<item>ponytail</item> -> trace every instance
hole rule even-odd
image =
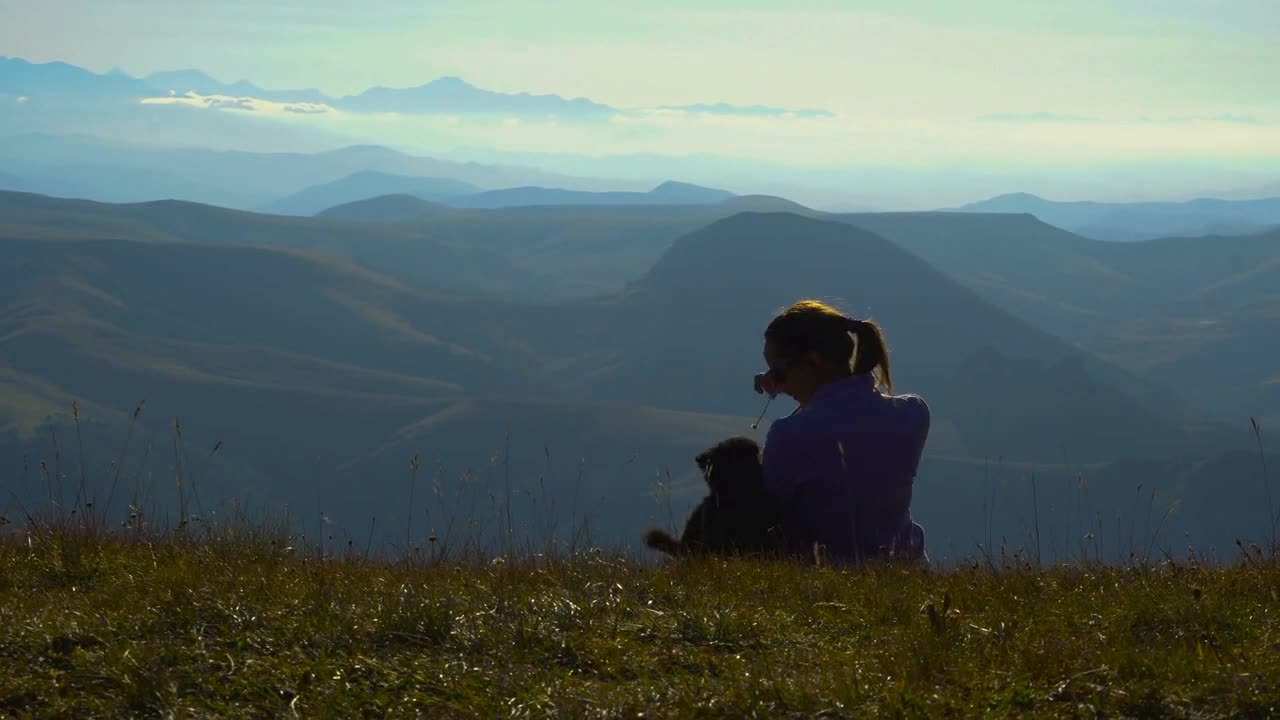
[[[765,340],[774,342],[780,350],[790,355],[813,351],[817,352],[834,364],[847,363],[852,373],[856,375],[874,374],[877,388],[888,394],[892,394],[892,381],[890,373],[888,350],[881,328],[872,320],[861,320],[849,317],[830,305],[820,301],[811,299],[798,301],[776,315],[765,330]]]
[[[881,328],[872,320],[860,320],[846,317],[847,330],[856,338],[856,347],[853,363],[852,372],[856,375],[871,373],[876,374],[876,386],[882,388],[887,394],[892,394],[892,382],[887,345]]]

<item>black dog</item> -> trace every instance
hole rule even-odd
[[[650,530],[644,537],[647,546],[671,556],[683,556],[703,554],[730,555],[766,554],[781,546],[781,514],[774,499],[768,495],[764,487],[759,445],[748,437],[735,437],[723,441],[697,455],[696,460],[710,491],[687,519],[681,538],[677,540],[666,532],[656,529]]]

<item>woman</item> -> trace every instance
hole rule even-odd
[[[886,559],[927,562],[923,528],[912,521],[910,507],[914,479],[930,426],[930,410],[918,395],[893,395],[888,353],[881,329],[872,321],[849,318],[825,303],[806,299],[777,314],[765,331],[764,356],[769,369],[755,377],[756,392],[790,395],[799,405],[791,415],[774,421],[767,434],[762,459],[766,488],[782,505],[789,550],[812,555],[815,543],[821,545],[826,558],[839,563],[860,563],[867,560]]]

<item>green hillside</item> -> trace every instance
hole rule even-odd
[[[115,207],[26,196],[4,196],[38,229],[62,236],[8,234],[0,262],[0,351],[0,449],[9,469],[68,451],[70,402],[78,401],[87,420],[104,424],[84,462],[103,468],[117,457],[131,409],[146,400],[133,451],[171,445],[173,419],[181,417],[186,447],[197,454],[222,442],[207,490],[228,501],[248,492],[278,508],[323,508],[349,531],[379,517],[384,529],[423,509],[402,503],[410,482],[440,483],[461,506],[510,506],[522,522],[536,520],[540,501],[589,506],[599,530],[627,542],[661,513],[682,514],[701,492],[691,459],[698,450],[730,434],[764,435],[769,419],[790,411],[787,400],[776,401],[759,431],[748,427],[762,406],[747,381],[760,367],[761,328],[777,309],[799,297],[817,295],[885,323],[900,391],[924,393],[935,414],[919,505],[921,517],[945,531],[937,541],[971,550],[976,534],[972,523],[950,521],[947,508],[975,493],[977,478],[950,461],[1001,459],[1028,469],[1007,482],[1024,489],[1031,472],[1052,477],[1064,463],[1103,469],[1130,460],[1169,460],[1178,474],[1225,453],[1251,449],[1252,437],[1241,425],[1207,422],[1170,393],[1036,328],[881,235],[840,222],[787,213],[740,213],[685,234],[630,289],[593,299],[537,304],[468,296],[426,276],[377,272],[367,263],[326,250],[414,237],[406,227],[259,216],[179,204]],[[590,232],[591,222],[606,226],[613,214],[589,207],[577,214],[546,208],[546,225],[525,224],[529,247],[563,247],[566,226],[604,251],[613,242]],[[1237,462],[1229,477],[1197,479],[1250,489],[1227,494],[1222,520],[1195,530],[1205,542],[1220,545],[1236,531],[1228,515],[1257,518],[1254,466]],[[495,223],[540,216],[533,208],[514,211],[446,211],[463,233],[467,214]],[[148,456],[153,500],[169,504],[167,454]],[[1130,480],[1174,491],[1171,468],[1148,463]],[[93,229],[99,211],[113,231],[145,239],[74,240]],[[691,217],[637,214],[634,231],[660,220],[672,231]],[[1026,523],[1013,517],[1003,531],[1022,536]],[[415,454],[421,459],[416,479],[406,468]]]
[[[321,548],[283,530],[253,535],[243,531],[209,542],[169,540],[28,545],[12,534],[0,537],[0,641],[7,663],[0,677],[0,707],[17,716],[347,716],[373,714],[392,717],[853,717],[980,716],[1269,717],[1280,709],[1280,654],[1274,653],[1280,573],[1275,563],[1242,562],[1220,569],[1181,565],[1117,569],[1083,566],[1037,570],[1023,558],[947,573],[883,570],[860,573],[768,563],[710,562],[658,568],[610,553],[437,566],[365,559],[365,546],[340,535]]]

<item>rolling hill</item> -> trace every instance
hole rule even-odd
[[[61,179],[64,173],[72,177],[80,167],[107,168],[123,173],[153,173],[179,177],[194,187],[176,197],[171,191],[160,196],[136,199],[174,199],[217,204],[237,197],[237,210],[258,207],[316,185],[333,182],[356,173],[369,172],[450,180],[481,188],[498,188],[533,184],[579,190],[626,187],[626,183],[556,174],[522,166],[457,162],[407,154],[376,145],[351,145],[321,152],[259,152],[172,147],[114,142],[85,135],[59,135],[29,132],[0,136],[0,167],[17,176]],[[88,199],[108,200],[119,196],[120,187],[108,174],[95,177],[85,176]],[[217,189],[216,193],[196,192],[197,186]]]
[[[122,419],[140,399],[147,399],[145,438],[165,449],[169,422],[179,416],[192,454],[225,442],[217,457],[229,466],[198,465],[212,495],[256,498],[306,514],[323,511],[355,534],[375,515],[380,528],[402,528],[410,456],[421,453],[420,491],[439,481],[445,495],[486,512],[502,505],[509,471],[518,522],[536,522],[548,502],[591,509],[601,531],[630,539],[662,509],[651,496],[658,479],[674,487],[677,516],[698,493],[691,453],[725,435],[745,433],[761,404],[746,381],[760,366],[761,330],[773,312],[800,296],[821,296],[882,321],[889,336],[898,390],[924,393],[935,412],[920,513],[967,547],[963,524],[943,522],[957,494],[974,493],[973,464],[992,458],[1048,474],[1051,466],[1148,468],[1133,481],[1164,483],[1154,459],[1186,468],[1248,445],[1248,434],[1191,419],[1176,405],[1132,393],[1138,379],[1028,324],[884,237],[848,222],[784,213],[746,212],[698,223],[703,206],[644,213],[644,208],[528,208],[492,211],[440,208],[440,218],[501,220],[505,227],[544,217],[544,248],[564,248],[565,217],[574,217],[583,241],[593,236],[592,221],[620,230],[619,217],[679,235],[653,266],[625,290],[591,299],[529,304],[443,291],[443,281],[376,271],[332,250],[351,242],[372,245],[402,237],[406,225],[267,217],[176,203],[116,207],[3,194],[0,266],[0,387],[0,433],[8,467],[50,452],[49,414],[67,438],[66,401],[74,397],[113,438],[123,438]],[[155,466],[152,487],[163,499],[173,492],[163,464]],[[536,244],[537,231],[513,240],[496,233],[490,251],[508,242]],[[769,417],[789,410],[778,400]]]
[[[560,188],[522,187],[491,190],[470,195],[444,199],[445,204],[462,208],[496,208],[530,206],[566,205],[570,206],[587,205],[636,205],[659,206],[720,203],[736,196],[726,191],[670,181],[661,184],[647,192],[596,192],[565,190]]]
[[[148,241],[244,245],[322,251],[351,260],[419,286],[443,292],[524,297],[539,294],[541,284],[531,274],[512,266],[510,262],[483,248],[444,247],[417,229],[383,224],[356,225],[305,218],[258,214],[172,200],[133,204],[107,204],[90,201],[60,199],[31,194],[0,192],[0,232],[9,237],[59,239],[118,238]]]
[[[807,296],[840,299],[849,311],[874,317],[885,325],[895,354],[895,375],[904,390],[922,392],[937,404],[940,416],[955,422],[966,452],[1043,459],[1060,457],[1063,443],[1078,441],[1072,452],[1080,459],[1100,460],[1128,453],[1171,452],[1195,443],[1179,428],[1177,400],[1152,388],[1138,400],[1127,398],[1117,383],[1141,384],[1138,378],[1095,360],[1062,341],[987,303],[980,296],[882,237],[841,222],[777,213],[739,213],[682,237],[646,275],[621,296],[598,301],[605,325],[626,327],[616,346],[604,346],[591,362],[585,358],[565,369],[566,377],[584,377],[591,396],[633,402],[641,399],[667,407],[743,413],[739,384],[758,370],[762,329],[773,312],[797,298]],[[1105,418],[1096,416],[1096,398],[1110,394],[1114,399]],[[990,373],[991,388],[969,380]],[[681,357],[682,372],[671,374],[672,357]],[[607,335],[607,327],[590,327],[592,334]]]
[[[1280,225],[1280,197],[1243,200],[1204,198],[1181,202],[1151,202],[1113,203],[1082,201],[1066,202],[1049,200],[1026,193],[1013,193],[962,206],[959,211],[986,213],[1029,213],[1046,222],[1095,239],[1127,241],[1157,238],[1175,235],[1197,236],[1215,234],[1235,234],[1255,232],[1270,226]]]
[[[472,195],[480,190],[474,185],[456,180],[425,177],[414,177],[371,171],[361,171],[331,182],[309,187],[294,194],[266,204],[257,209],[262,212],[285,215],[312,216],[328,208],[356,201],[388,195],[405,195],[428,200],[437,200],[462,195]]]
[[[841,220],[882,234],[978,292],[988,301],[1101,357],[1178,391],[1189,401],[1236,423],[1252,415],[1273,415],[1279,410],[1260,385],[1275,375],[1276,338],[1280,336],[1280,232],[1272,231],[1249,235],[1171,238],[1125,243],[1092,240],[1055,228],[1027,215],[968,215],[930,213],[841,215]],[[1185,382],[1190,375],[1200,376],[1198,383]]]
[[[390,195],[414,197],[459,208],[486,209],[533,206],[631,205],[664,206],[715,204],[736,197],[730,192],[667,181],[646,192],[601,191],[596,192],[532,186],[484,190],[465,183],[434,178],[407,177],[363,171],[333,182],[311,187],[288,197],[264,205],[258,210],[268,213],[291,215],[319,215],[331,218],[346,216],[345,207]],[[378,219],[357,208],[352,219]],[[398,212],[393,219],[400,219],[404,216]]]

